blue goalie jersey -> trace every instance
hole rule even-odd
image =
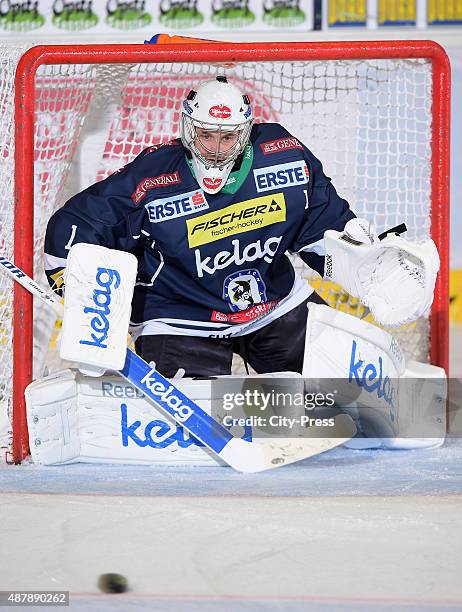
[[[297,252],[309,266],[322,274],[324,265],[323,234],[328,229],[342,230],[347,222],[355,216],[347,202],[338,195],[329,178],[325,176],[320,161],[299,141],[278,124],[259,124],[253,126],[250,140],[224,187],[214,195],[204,193],[195,179],[188,153],[179,140],[148,148],[133,161],[106,179],[91,186],[73,197],[51,217],[47,229],[45,243],[45,268],[50,285],[59,292],[68,252],[73,244],[81,242],[96,244],[132,253],[138,258],[138,276],[132,303],[132,330],[136,337],[143,334],[183,334],[219,337],[249,333],[291,310],[307,298],[313,290],[296,274],[286,252]]]

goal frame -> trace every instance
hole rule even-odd
[[[441,266],[436,285],[436,295],[431,311],[430,334],[430,362],[448,371],[449,349],[449,152],[450,132],[450,69],[449,60],[443,48],[433,41],[350,41],[344,42],[237,43],[169,44],[160,46],[143,44],[53,45],[40,45],[27,50],[18,63],[15,80],[15,177],[14,200],[14,262],[29,275],[33,275],[34,215],[34,120],[36,96],[35,75],[41,65],[63,64],[168,63],[216,63],[320,60],[365,59],[426,59],[432,63],[432,82],[431,203],[432,217],[431,234],[440,254]],[[29,453],[24,389],[32,381],[33,355],[33,302],[31,294],[15,282],[14,291],[13,335],[13,463],[20,463]],[[438,342],[431,342],[432,338],[438,338]]]

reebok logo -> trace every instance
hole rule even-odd
[[[332,256],[327,254],[326,253],[325,260],[325,276],[331,278],[332,276]]]

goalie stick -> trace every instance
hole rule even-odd
[[[125,365],[119,372],[126,380],[139,390],[160,410],[178,423],[222,460],[238,471],[246,473],[252,473],[274,468],[308,458],[340,445],[355,435],[356,429],[350,417],[344,413],[335,417],[335,427],[326,428],[331,436],[334,432],[336,437],[316,438],[302,438],[261,440],[257,443],[233,437],[229,431],[189,398],[127,346]],[[62,317],[63,306],[57,297],[42,288],[20,269],[5,257],[0,255],[0,267],[8,275],[31,293],[50,305],[58,316]]]

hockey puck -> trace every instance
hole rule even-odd
[[[233,437],[237,438],[241,438],[244,436],[245,432],[245,428],[239,425],[232,425],[229,430]]]
[[[100,590],[106,593],[125,593],[128,589],[128,583],[127,579],[123,576],[119,574],[115,573],[106,573],[99,576],[98,581],[98,586]]]

